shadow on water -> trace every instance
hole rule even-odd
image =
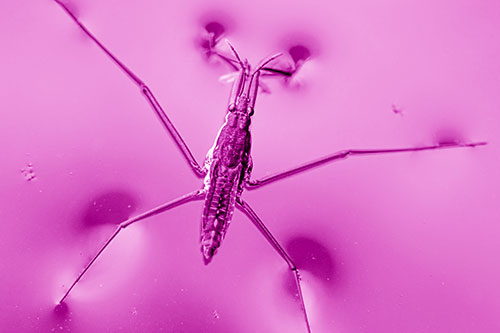
[[[292,238],[285,244],[286,251],[293,259],[300,272],[307,272],[312,275],[327,288],[331,288],[334,282],[338,280],[336,266],[329,249],[318,240],[311,237],[300,235]],[[287,277],[285,279],[285,288],[290,295],[296,295],[296,288],[295,281],[292,274],[287,273]]]
[[[296,66],[302,62],[305,61],[311,57],[311,53],[309,49],[308,48],[304,46],[299,44],[300,45],[295,45],[291,46],[288,50],[288,52],[292,58]]]
[[[118,224],[128,219],[135,209],[137,205],[137,200],[128,192],[121,190],[109,190],[89,200],[88,205],[83,209],[82,220],[82,224],[86,227],[94,227],[99,225],[112,224]]]
[[[465,142],[462,134],[457,130],[452,128],[446,127],[445,128],[441,128],[437,131],[436,132],[434,136],[437,143],[441,145],[453,144]]]
[[[42,327],[39,327],[40,331],[47,332],[65,332],[70,331],[75,332],[74,326],[72,320],[72,313],[66,303],[62,303],[55,306],[52,311],[48,313],[45,321],[43,321]]]

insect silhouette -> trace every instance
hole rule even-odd
[[[275,173],[256,180],[251,180],[252,162],[250,151],[251,147],[250,126],[260,85],[260,74],[290,76],[294,73],[266,66],[283,54],[279,53],[262,60],[259,65],[252,69],[247,59],[243,60],[233,46],[227,41],[234,58],[210,51],[239,71],[232,88],[225,121],[220,129],[213,146],[209,149],[204,165],[199,164],[148,86],[103,45],[77,18],[61,0],[53,0],[62,7],[83,32],[97,44],[125,73],[140,89],[166,130],[170,135],[196,176],[204,179],[204,185],[199,189],[168,202],[120,223],[114,232],[76,278],[59,301],[61,305],[76,285],[101,254],[122,230],[135,223],[195,200],[205,200],[201,221],[200,243],[203,260],[206,266],[211,262],[226,234],[235,209],[240,209],[258,229],[281,258],[285,261],[294,277],[296,289],[304,319],[305,329],[311,333],[311,328],[301,287],[301,280],[298,269],[293,260],[247,202],[241,198],[244,189],[254,189],[328,163],[352,156],[430,150],[455,147],[473,147],[486,144],[485,142],[469,143],[451,142],[426,146],[389,149],[343,150],[293,168]]]

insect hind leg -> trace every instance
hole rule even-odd
[[[262,234],[273,248],[283,259],[287,264],[294,277],[296,285],[297,291],[298,296],[301,304],[301,308],[303,313],[306,326],[307,332],[311,333],[311,330],[309,321],[302,292],[300,275],[297,267],[291,258],[277,240],[267,228],[263,222],[253,210],[248,203],[241,199],[237,199],[237,207],[246,215]]]
[[[204,190],[196,190],[196,191],[186,194],[152,209],[127,220],[119,224],[116,229],[96,254],[77,277],[59,301],[58,305],[62,304],[67,297],[84,275],[113,240],[119,233],[119,232],[132,224],[143,220],[184,204],[191,201],[202,199],[204,195]]]

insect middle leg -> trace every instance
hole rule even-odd
[[[59,302],[60,305],[70,293],[75,286],[98,258],[111,242],[119,233],[123,229],[124,229],[132,224],[143,220],[149,217],[154,216],[171,209],[182,205],[190,201],[199,200],[203,198],[205,193],[203,189],[189,193],[152,209],[127,220],[119,224],[114,232],[108,239],[96,254],[77,277],[68,289]]]
[[[245,213],[252,222],[259,230],[278,254],[280,255],[287,264],[292,273],[293,273],[296,284],[297,292],[299,298],[307,329],[309,333],[311,332],[309,321],[301,288],[299,271],[297,267],[291,258],[268,229],[258,216],[253,210],[248,203],[238,197],[237,202],[237,207],[244,213]]]
[[[474,147],[488,144],[485,142],[478,142],[474,143],[454,143],[440,144],[425,146],[405,148],[387,149],[369,149],[359,150],[357,149],[343,150],[313,161],[304,164],[293,168],[275,173],[256,180],[251,180],[246,183],[246,187],[249,189],[254,189],[281,179],[295,175],[327,163],[348,158],[350,156],[357,156],[381,154],[393,153],[397,153],[417,151],[432,150],[450,148],[455,148]]]
[[[186,160],[197,176],[202,177],[205,175],[206,171],[198,163],[185,142],[157,100],[148,86],[131,70],[110,51],[87,29],[61,0],[53,0],[64,9],[71,18],[80,28],[84,33],[96,43],[98,47],[108,55],[116,65],[122,69],[125,73],[140,89],[142,93],[146,98],[163,126],[171,136]]]

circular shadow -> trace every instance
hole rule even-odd
[[[58,304],[47,314],[44,320],[41,321],[40,325],[37,330],[43,332],[66,331],[75,331],[71,317],[72,313],[66,303]]]
[[[288,50],[288,54],[289,53],[296,66],[311,57],[311,51],[306,47],[302,45],[298,44],[299,45],[295,45],[291,46]]]
[[[224,34],[226,30],[223,24],[216,21],[210,21],[212,22],[208,22],[204,27],[205,29],[208,33],[213,35],[215,40],[217,40]]]
[[[306,270],[312,274],[321,281],[327,283],[331,283],[334,272],[334,263],[329,251],[322,243],[312,238],[302,236],[298,236],[288,241],[286,245],[287,252],[293,259],[300,270]]]
[[[297,266],[299,271],[306,271],[310,273],[326,287],[331,287],[334,281],[335,267],[334,262],[328,248],[319,241],[310,237],[298,236],[291,239],[287,242],[285,247],[287,252]],[[294,276],[288,271],[283,285],[288,294],[296,298],[298,297],[296,284]]]
[[[56,305],[53,310],[53,317],[57,319],[62,320],[67,319],[69,316],[69,308],[67,304],[66,303],[62,303]]]
[[[91,227],[108,224],[118,224],[128,219],[131,213],[135,210],[137,203],[136,199],[132,195],[127,192],[119,190],[111,190],[101,194],[90,200],[84,210],[82,217],[82,222],[85,227]]]

